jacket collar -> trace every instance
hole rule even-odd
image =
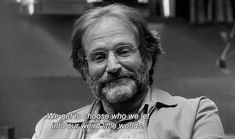
[[[173,107],[177,106],[178,103],[176,99],[168,93],[162,90],[157,88],[153,88],[149,86],[148,89],[146,96],[143,101],[142,106],[141,104],[140,110],[144,108],[145,105],[149,106],[148,107],[148,113],[150,110],[151,109],[156,106],[159,109],[163,107],[167,108],[168,107]]]
[[[146,104],[148,109],[147,112],[148,112],[152,109],[156,108],[155,107],[159,109],[162,108],[176,107],[178,103],[175,97],[172,96],[168,93],[164,91],[157,88],[153,88],[149,86],[145,97],[139,111],[143,110],[146,106]],[[98,114],[102,106],[102,104],[100,100],[95,100],[93,103],[86,108],[82,110],[79,109],[79,110],[72,112],[73,113],[77,115],[81,115],[83,117],[79,118],[75,118],[67,120],[67,123],[74,124],[80,124],[89,120],[85,115],[88,114]]]

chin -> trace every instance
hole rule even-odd
[[[136,97],[138,91],[137,90],[137,84],[133,79],[127,78],[122,78],[124,79],[119,79],[106,84],[100,91],[100,95],[102,96],[98,97],[103,101],[107,103],[113,104],[118,103],[123,103],[131,101]]]

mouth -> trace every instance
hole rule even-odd
[[[101,84],[102,88],[109,84],[114,83],[112,82],[116,82],[127,79],[133,79],[131,77],[123,76],[124,77],[113,78],[105,81]]]

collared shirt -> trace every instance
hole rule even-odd
[[[145,126],[144,124],[148,117],[147,114],[147,105],[145,105],[145,107],[140,109],[139,113],[133,114],[120,114],[122,113],[114,114],[106,114],[109,115],[105,118],[97,119],[90,119],[86,126],[89,126],[86,131],[85,134],[85,138],[90,139],[141,139],[145,138]],[[91,113],[96,116],[101,115],[100,110],[102,107],[102,103],[98,100],[94,105],[94,109]]]
[[[156,106],[155,107],[155,103],[151,98],[151,89],[152,88],[148,87],[147,94],[144,99],[138,111],[138,113],[135,118],[132,117],[136,115],[134,114],[114,114],[109,116],[109,119],[98,119],[100,120],[92,119],[90,120],[87,125],[90,126],[94,126],[86,129],[85,135],[87,139],[142,139],[146,137],[145,130],[146,132],[146,122],[148,121],[150,108],[154,109]],[[98,99],[94,104],[94,106],[90,113],[93,115],[99,115],[102,108],[102,104]],[[121,120],[117,122],[114,122],[111,120],[118,116],[122,117],[121,118]],[[177,105],[178,104],[174,104],[173,107]],[[109,126],[112,125],[111,127],[106,127]]]
[[[200,97],[192,99],[187,99],[182,97],[176,96],[172,96],[166,92],[156,88],[150,88],[146,96],[140,109],[146,108],[147,113],[146,114],[150,117],[144,119],[143,128],[139,135],[149,139],[178,139],[176,138],[185,139],[224,139],[224,133],[222,125],[220,119],[218,115],[218,110],[216,106],[212,101],[205,97]],[[89,136],[89,134],[86,134],[88,130],[83,126],[91,121],[91,119],[82,117],[78,118],[72,118],[64,119],[60,118],[56,119],[50,119],[46,116],[40,120],[36,127],[35,134],[33,135],[33,139],[81,139]],[[96,101],[93,104],[77,110],[70,113],[78,115],[84,115],[91,114],[97,106]],[[127,134],[136,133],[130,130],[130,132],[122,132],[118,133],[124,136]],[[62,125],[60,129],[58,127],[58,123],[62,123],[59,126]],[[57,128],[51,128],[56,126],[57,124]]]

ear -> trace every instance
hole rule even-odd
[[[152,66],[152,57],[148,59],[147,60],[147,68],[148,72],[149,72]]]

